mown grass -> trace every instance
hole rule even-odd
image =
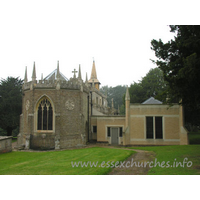
[[[70,150],[59,151],[39,152],[15,152],[0,154],[0,174],[11,175],[100,175],[109,173],[113,169],[104,165],[102,165],[106,167],[98,167],[104,161],[106,162],[111,161],[122,161],[124,160],[134,153],[133,151],[95,147],[95,148],[78,149]],[[88,162],[88,161],[95,162],[99,161],[97,167],[80,167],[82,166],[76,167],[72,167],[71,162],[79,162],[77,161]]]
[[[159,146],[139,147],[132,147],[132,149],[139,149],[144,150],[151,151],[155,152],[156,155],[154,160],[154,165],[155,163],[155,159],[158,160],[156,161],[157,165],[149,170],[148,174],[153,175],[200,175],[200,145],[181,145],[179,146]],[[185,163],[183,168],[183,164],[184,158],[187,163]],[[166,163],[161,166],[161,164],[164,161]],[[192,161],[192,165],[190,168],[191,163]],[[160,165],[159,167],[158,161]],[[178,164],[178,163],[178,162],[182,164]],[[167,164],[168,161],[168,166]]]

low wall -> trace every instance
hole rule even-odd
[[[11,152],[12,150],[12,136],[0,136],[0,153],[2,153]]]

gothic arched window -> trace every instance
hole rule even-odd
[[[37,121],[38,119],[37,124],[37,130],[53,130],[53,111],[52,106],[50,102],[47,98],[43,98],[39,104],[37,112],[37,118],[38,116]]]

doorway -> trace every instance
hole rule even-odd
[[[119,136],[118,132],[119,128],[111,128],[111,144],[114,145],[118,145],[118,134]]]

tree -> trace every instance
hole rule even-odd
[[[112,99],[113,97],[114,106],[115,110],[116,108],[117,110],[119,105],[120,113],[121,114],[125,114],[125,111],[124,102],[126,90],[126,86],[123,86],[119,85],[115,87],[111,87],[105,86],[101,87],[100,91],[106,95],[107,97],[108,102],[108,106],[111,107],[112,105]]]
[[[153,68],[155,69],[150,69],[150,70],[144,78],[142,79],[141,83],[142,87],[145,92],[145,98],[147,99],[151,97],[155,97],[155,98],[164,102],[166,101],[166,96],[165,91],[167,87],[167,83],[164,81],[163,72],[158,68]]]
[[[145,93],[144,89],[143,88],[141,83],[137,83],[135,82],[132,84],[131,85],[129,89],[130,97],[130,102],[133,103],[141,103],[146,100]]]
[[[183,99],[181,103],[191,110],[200,109],[200,94],[199,90],[200,86],[200,26],[192,26],[170,25],[171,32],[175,33],[174,40],[169,41],[164,44],[161,39],[158,41],[153,39],[151,42],[151,48],[155,53],[158,60],[154,61],[157,65],[163,72],[164,78],[168,83],[169,87],[168,88],[168,93],[175,98],[180,100]]]
[[[19,117],[21,113],[22,107],[22,85],[23,81],[22,80],[18,78],[9,77],[6,79],[1,79],[0,84],[0,127],[6,131],[7,132],[7,136],[11,136],[12,135],[12,131],[19,126]]]
[[[99,90],[106,95],[107,95],[108,105],[110,108],[112,105],[111,101],[112,99],[113,97],[114,107],[116,109],[118,109],[118,106],[121,106],[123,103],[123,98],[122,98],[123,96],[126,92],[126,86],[123,86],[119,85],[115,87],[112,87],[104,86]]]
[[[129,91],[130,95],[130,99],[131,103],[141,103],[151,97],[154,97],[159,100],[165,103],[167,95],[165,92],[167,87],[166,81],[165,83],[163,76],[163,72],[158,68],[153,68],[155,69],[150,69],[146,76],[142,78],[142,80],[138,83],[134,82],[134,84],[131,84]]]

